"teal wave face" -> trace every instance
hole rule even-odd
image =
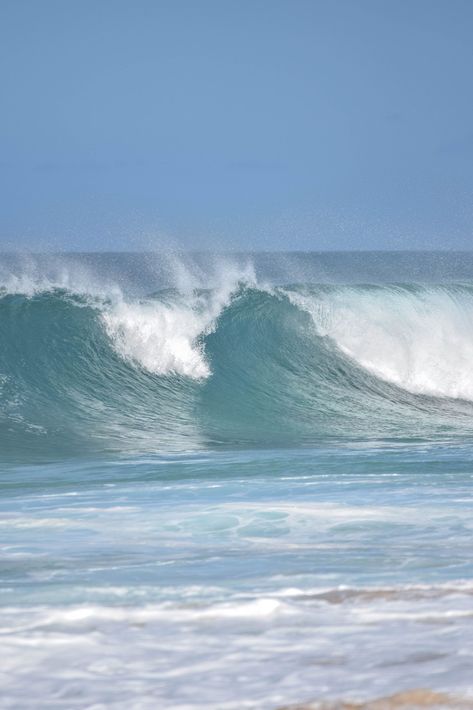
[[[116,452],[128,453],[247,446],[288,446],[335,440],[408,440],[472,435],[473,409],[473,293],[469,286],[304,286],[261,288],[237,278],[224,287],[209,289],[165,290],[143,299],[126,299],[118,294],[89,296],[57,288],[26,295],[4,293],[0,300],[0,438],[2,459],[49,458]]]

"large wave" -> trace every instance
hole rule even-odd
[[[360,440],[408,440],[473,434],[473,289],[467,285],[265,285],[258,281],[251,265],[214,264],[211,274],[192,274],[176,261],[175,288],[159,289],[146,296],[127,293],[115,283],[93,283],[83,272],[71,274],[64,268],[56,278],[39,273],[8,274],[0,294],[0,445],[3,458],[47,457],[116,451],[129,452],[189,450],[219,446],[282,446]]]

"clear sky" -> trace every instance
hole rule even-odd
[[[275,249],[472,248],[473,226],[473,2],[469,0],[0,0],[0,248],[21,247],[94,250],[155,248],[168,245],[188,248]]]

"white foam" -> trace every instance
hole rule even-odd
[[[146,369],[157,374],[177,373],[196,378],[207,377],[211,371],[205,360],[202,343],[198,342],[199,337],[210,331],[213,323],[212,313],[208,312],[199,313],[190,305],[167,305],[155,302],[129,303],[123,301],[104,313],[102,317],[108,334],[114,346],[122,357],[137,362]]]
[[[358,289],[346,287],[317,296],[288,293],[290,300],[310,314],[319,334],[333,340],[343,353],[377,376],[412,392],[440,396],[473,400],[473,298],[466,289],[459,292],[446,289],[420,289],[415,292],[400,288]]]
[[[469,644],[472,629],[471,598],[458,595],[430,599],[403,597],[401,588],[393,588],[394,597],[368,599],[363,595],[349,596],[343,604],[328,604],[324,599],[256,597],[213,603],[167,603],[138,606],[111,606],[95,605],[4,608],[2,618],[2,699],[7,707],[35,708],[39,696],[48,707],[180,708],[188,710],[227,710],[275,708],[312,698],[360,698],[390,694],[413,687],[439,689],[462,696],[473,693]]]
[[[197,290],[198,283],[194,275],[185,276],[185,268],[181,266],[179,279],[183,292],[172,303],[149,299],[138,302],[127,302],[122,298],[103,311],[102,318],[111,341],[122,357],[137,363],[148,371],[161,375],[176,373],[196,379],[209,377],[210,367],[206,360],[202,338],[213,330],[220,313],[230,302],[232,295],[241,283],[253,283],[255,278],[251,265],[241,270],[224,263],[214,276],[212,288],[204,293]]]

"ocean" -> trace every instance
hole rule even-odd
[[[290,253],[189,253],[5,254],[0,257],[0,708],[269,710],[312,702],[323,708],[387,698],[383,707],[472,706],[473,696],[473,253],[410,252]]]

